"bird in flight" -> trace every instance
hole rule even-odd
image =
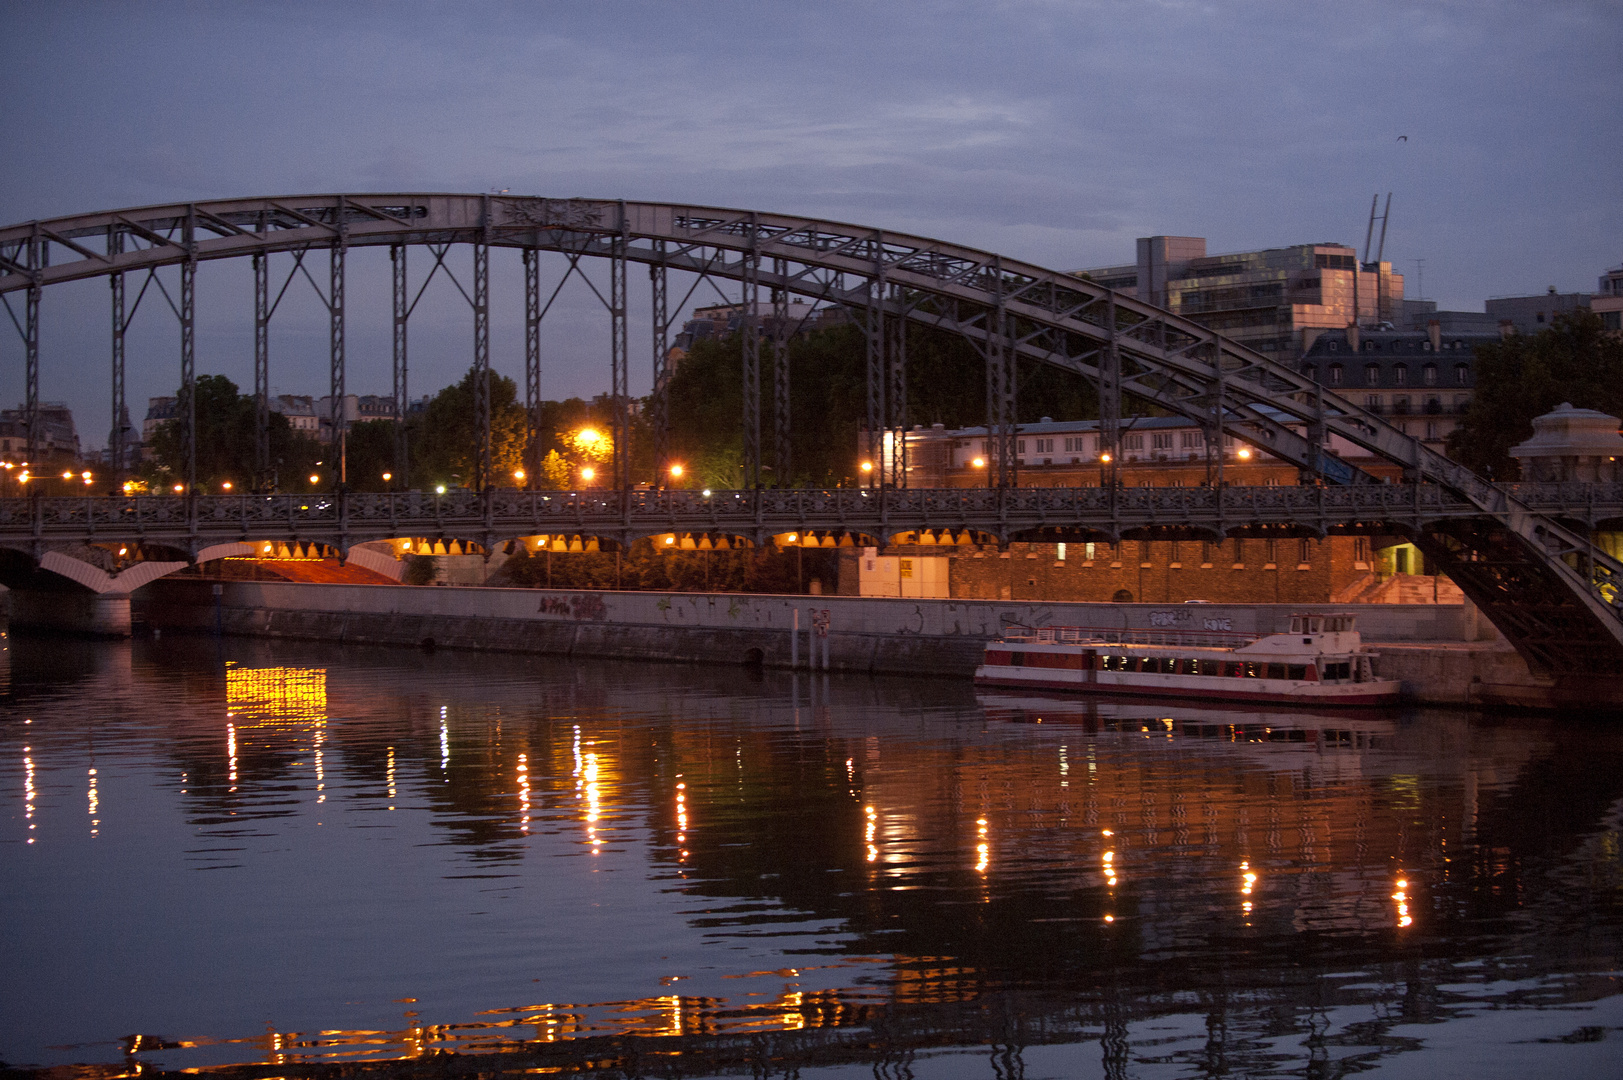
[[[1396,141],[1401,142],[1405,142],[1409,140],[1407,135],[1399,135]]]

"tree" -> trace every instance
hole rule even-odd
[[[1448,436],[1448,453],[1457,460],[1500,481],[1520,478],[1518,463],[1509,454],[1510,448],[1532,436],[1532,420],[1563,403],[1623,416],[1623,337],[1606,329],[1600,317],[1586,308],[1556,315],[1550,326],[1534,336],[1512,335],[1497,343],[1476,347],[1476,391],[1458,427]]]
[[[856,477],[860,453],[859,434],[867,421],[866,339],[860,326],[848,324],[797,337],[789,342],[792,475],[782,480],[791,485],[831,486]],[[742,481],[742,339],[736,335],[697,340],[678,366],[669,386],[672,452],[694,483],[717,488],[737,487]],[[910,326],[907,333],[908,425],[942,423],[955,428],[986,423],[985,362],[973,344],[956,334],[928,327]],[[1017,414],[1022,423],[1044,417],[1079,418],[1097,416],[1097,396],[1091,384],[1062,370],[1023,360],[1017,366]],[[772,468],[776,442],[771,388],[777,361],[770,342],[761,342],[763,464]],[[768,470],[765,482],[772,485],[778,479]]]
[[[313,440],[292,430],[286,417],[274,411],[269,414],[270,476],[255,476],[255,451],[256,411],[254,397],[240,393],[235,383],[223,375],[201,375],[194,382],[196,427],[195,452],[197,483],[205,490],[219,490],[221,483],[230,482],[235,490],[268,490],[276,483],[297,488],[297,478],[308,475],[322,455],[322,448]],[[187,470],[180,419],[160,424],[151,441],[154,463],[148,470],[148,480],[166,485],[185,478]]]
[[[393,476],[396,470],[395,453],[396,422],[388,419],[355,422],[348,427],[346,437],[346,473],[348,489],[361,492],[381,492],[404,485],[406,478]],[[390,482],[383,479],[385,472],[391,475]]]
[[[476,474],[480,435],[477,421],[475,388],[476,370],[471,368],[461,381],[440,391],[408,425],[408,441],[412,462],[412,483],[431,487],[437,485],[476,487],[479,479]],[[489,380],[491,431],[490,481],[493,486],[508,487],[518,485],[515,474],[524,467],[526,423],[524,407],[518,403],[514,380],[490,371]]]

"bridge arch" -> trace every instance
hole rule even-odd
[[[475,370],[489,371],[487,258],[491,247],[519,249],[526,266],[526,391],[532,403],[539,383],[536,252],[606,259],[610,264],[611,387],[616,433],[615,487],[628,492],[626,385],[630,358],[625,286],[628,263],[647,265],[655,281],[653,355],[657,386],[664,375],[670,328],[664,275],[674,270],[736,282],[755,311],[764,287],[777,311],[792,294],[846,306],[859,314],[867,341],[867,430],[876,462],[884,434],[900,431],[905,414],[905,363],[891,343],[894,327],[925,324],[954,331],[975,344],[987,366],[988,478],[1001,491],[1014,482],[1014,368],[1017,357],[1048,364],[1088,379],[1099,389],[1106,446],[1116,446],[1122,401],[1133,395],[1263,449],[1324,483],[1361,485],[1370,478],[1326,449],[1332,436],[1404,467],[1406,475],[1466,501],[1475,514],[1416,534],[1418,542],[1537,666],[1612,674],[1623,659],[1623,563],[1596,546],[1591,535],[1441,456],[1305,374],[1238,345],[1196,323],[1074,276],[948,242],[845,223],[758,211],[665,203],[435,193],[354,194],[220,200],[97,212],[0,228],[0,297],[21,292],[30,444],[36,445],[40,353],[39,296],[50,285],[93,277],[110,277],[120,306],[124,276],[173,265],[181,268],[182,386],[191,387],[196,269],[204,261],[248,257],[259,268],[270,253],[326,250],[331,256],[335,398],[343,388],[342,257],[350,248],[470,244],[474,250]],[[760,478],[762,390],[759,339],[745,334],[745,477]],[[478,405],[483,423],[480,487],[489,479],[488,389]],[[780,377],[769,395],[786,432],[788,387]],[[263,349],[256,349],[256,391],[265,394]],[[397,337],[397,373],[403,370],[402,339]],[[396,326],[403,326],[397,277]],[[995,535],[1014,535],[1002,522]]]

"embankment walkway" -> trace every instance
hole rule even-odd
[[[1540,705],[1545,685],[1468,605],[1352,605],[1094,604],[975,600],[358,585],[170,579],[152,583],[142,606],[153,627],[303,639],[679,662],[758,663],[770,666],[953,677],[972,675],[986,640],[1009,625],[1276,632],[1292,610],[1355,610],[1365,639],[1381,649],[1383,671],[1401,679],[1409,699],[1428,703]]]

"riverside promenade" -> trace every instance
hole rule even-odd
[[[1012,625],[1271,633],[1281,629],[1291,611],[1354,611],[1366,641],[1381,650],[1381,671],[1402,680],[1405,696],[1416,703],[1545,706],[1548,687],[1469,605],[1351,605],[1097,604],[951,599],[322,584],[173,579],[155,582],[146,591],[142,614],[153,629],[341,642],[694,663],[756,664],[768,667],[967,678],[974,672],[986,640]]]

